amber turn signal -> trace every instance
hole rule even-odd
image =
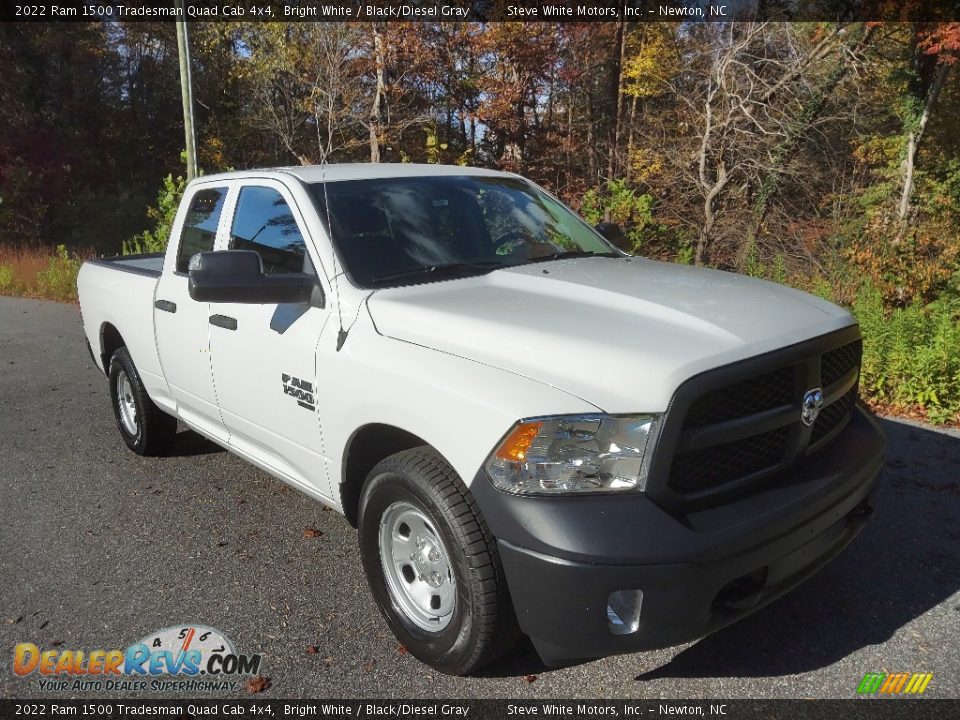
[[[539,421],[519,423],[501,444],[496,453],[496,457],[503,460],[514,462],[522,461],[525,457],[528,449],[542,427],[543,423]]]

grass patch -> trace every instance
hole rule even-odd
[[[93,256],[92,251],[80,252],[70,252],[62,244],[55,248],[43,247],[8,247],[0,245],[0,295],[9,295],[67,302],[77,302],[76,281],[80,266],[83,260]]]

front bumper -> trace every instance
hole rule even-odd
[[[683,515],[669,514],[641,493],[634,495],[567,497],[521,497],[498,492],[481,472],[471,488],[498,543],[505,574],[520,625],[547,664],[669,646],[700,638],[776,599],[827,563],[857,535],[871,514],[870,498],[883,463],[884,441],[880,428],[867,411],[857,407],[848,425],[828,449],[799,464],[771,490],[706,510]],[[610,593],[620,590],[642,590],[643,596],[637,631],[624,635],[613,635],[608,624],[606,609]]]

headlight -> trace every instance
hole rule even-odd
[[[521,494],[555,494],[587,492],[642,490],[645,485],[649,462],[649,455],[655,440],[659,416],[614,417],[602,415],[582,415],[537,418],[518,422],[486,461],[485,468],[496,487],[505,491]]]

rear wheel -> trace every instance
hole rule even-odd
[[[474,672],[510,648],[519,635],[495,543],[471,497],[454,470],[430,447],[422,447],[400,452],[383,460],[370,472],[360,500],[359,525],[360,546],[365,572],[376,602],[397,638],[418,659],[447,674],[461,675]]]
[[[176,419],[160,410],[149,397],[126,347],[120,347],[111,357],[109,369],[109,380],[112,403],[117,425],[121,435],[129,448],[139,455],[157,455],[174,439],[176,432]]]

